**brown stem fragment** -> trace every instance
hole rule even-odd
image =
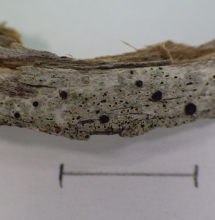
[[[0,124],[5,125],[29,128],[51,134],[63,136],[73,139],[86,140],[93,134],[117,134],[129,137],[140,135],[156,127],[172,127],[196,120],[198,118],[213,118],[215,114],[215,41],[196,47],[176,43],[169,41],[147,47],[137,51],[120,55],[100,57],[92,59],[79,60],[66,57],[61,57],[45,51],[39,51],[25,48],[21,43],[20,36],[16,31],[1,24],[0,29]]]

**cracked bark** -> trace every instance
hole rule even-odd
[[[16,31],[1,24],[0,29],[0,125],[24,127],[51,134],[63,136],[73,139],[86,140],[92,135],[105,134],[118,134],[123,137],[131,137],[140,135],[156,127],[171,127],[194,121],[199,118],[213,118],[215,114],[215,40],[198,47],[194,47],[169,41],[154,45],[129,53],[113,56],[107,56],[83,60],[66,57],[61,57],[45,51],[39,51],[25,48],[21,43],[20,34]]]

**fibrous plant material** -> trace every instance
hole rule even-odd
[[[60,57],[52,53],[28,49],[21,45],[20,36],[15,30],[7,28],[3,23],[0,27],[0,124],[3,125],[29,128],[51,134],[63,136],[73,139],[86,140],[93,134],[118,134],[123,137],[130,137],[140,135],[156,127],[172,127],[196,120],[198,118],[215,118],[215,40],[197,47],[193,47],[168,41],[147,47],[137,51],[120,55],[81,60],[67,57]]]

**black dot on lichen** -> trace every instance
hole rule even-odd
[[[62,99],[66,99],[67,97],[67,92],[63,91],[62,90],[59,94]]]
[[[196,105],[192,103],[188,103],[185,107],[185,114],[188,115],[193,115],[196,111],[197,110]]]
[[[143,82],[141,80],[137,80],[135,83],[137,87],[142,87],[143,86]]]
[[[134,71],[132,70],[131,69],[130,74],[134,74]]]
[[[152,94],[152,100],[155,101],[160,101],[162,98],[162,92],[160,91],[156,91],[156,92]]]
[[[36,107],[40,104],[36,101],[35,101],[31,104],[35,107]]]
[[[107,123],[109,121],[109,117],[105,115],[101,115],[103,116],[100,116],[99,121],[100,119],[100,123]]]
[[[20,113],[19,112],[15,112],[14,115],[15,118],[20,118]]]

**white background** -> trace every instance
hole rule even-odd
[[[92,136],[90,141],[75,141],[21,128],[0,127],[0,220],[55,220],[62,219],[69,220],[73,219],[102,220],[158,220],[215,220],[215,136],[215,122],[211,120],[201,120],[194,123],[170,129],[164,128],[156,129],[144,135],[132,138],[121,138],[117,135],[111,136]],[[106,0],[18,0],[0,0],[0,21],[7,21],[10,26],[17,28],[23,34],[23,42],[27,47],[54,52],[60,55],[71,55],[77,58],[85,58],[104,55],[112,55],[133,50],[120,42],[125,40],[137,48],[167,40],[197,45],[215,38],[215,30],[214,26],[215,16],[215,0]],[[192,172],[194,164],[198,164],[200,168],[200,185],[198,189],[194,188],[192,179],[188,178],[106,177],[65,177],[63,190],[58,187],[58,167],[61,162],[65,163],[66,170],[120,170],[154,172]]]

